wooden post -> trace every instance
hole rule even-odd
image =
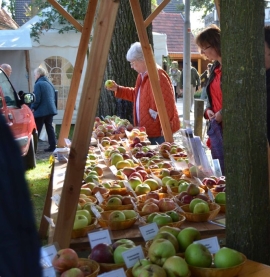
[[[141,44],[145,60],[152,89],[160,120],[164,136],[167,142],[173,142],[173,136],[169,120],[162,93],[161,89],[155,61],[152,49],[149,43],[145,26],[144,27],[144,22],[139,1],[137,0],[130,0],[130,4],[131,6],[135,24],[137,29],[138,34]]]
[[[219,19],[220,21],[220,0],[214,0],[217,12]]]
[[[200,136],[201,140],[203,140],[202,133],[203,122],[204,104],[204,100],[200,99],[195,99],[194,102],[194,135],[199,136]]]
[[[148,27],[148,26],[154,19],[164,8],[170,1],[171,0],[163,0],[163,2],[161,2],[159,6],[152,12],[144,22],[145,28]]]
[[[73,75],[71,82],[69,93],[63,118],[57,145],[59,147],[64,147],[65,143],[64,139],[68,137],[72,120],[73,113],[75,106],[77,95],[82,73],[85,59],[88,46],[94,18],[98,0],[91,0],[89,2],[87,11],[82,30],[82,32],[75,63]]]
[[[106,66],[110,46],[116,18],[119,6],[119,0],[108,0],[101,2],[98,13],[98,16],[90,52],[81,98],[71,147],[60,203],[57,221],[53,238],[53,242],[58,242],[60,248],[65,248],[69,246],[78,201],[86,162],[86,158],[90,142],[97,107],[101,89],[104,73]]]

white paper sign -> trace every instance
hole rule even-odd
[[[55,227],[55,225],[52,218],[50,218],[45,215],[44,216],[47,221],[51,226],[51,227]]]
[[[119,269],[114,270],[98,275],[98,277],[126,277],[126,275],[123,268],[119,268]]]
[[[113,165],[109,167],[111,171],[115,176],[117,172],[117,168]]]
[[[124,260],[126,267],[129,268],[133,266],[138,260],[146,258],[144,256],[144,254],[141,246],[136,246],[122,253],[122,256]]]
[[[219,177],[222,176],[222,173],[219,161],[218,159],[213,159],[213,164],[215,175],[215,176]]]
[[[154,222],[155,223],[146,224],[148,225],[140,226],[139,228],[144,240],[147,241],[148,241],[154,238],[158,232],[159,230],[158,225]]]
[[[60,195],[56,194],[51,197],[51,198],[55,203],[58,207],[59,206],[60,200]]]
[[[101,203],[105,200],[104,199],[99,191],[95,194],[95,196],[97,199],[99,203],[99,204],[103,204]]]
[[[94,205],[91,205],[91,209],[94,214],[98,219],[99,217],[100,219],[101,215],[100,213]]]
[[[220,248],[220,245],[219,245],[217,237],[213,237],[209,238],[195,241],[192,243],[198,243],[202,244],[206,247],[207,247],[211,254],[215,254]]]
[[[51,263],[54,258],[57,254],[58,251],[57,250],[54,244],[53,245],[45,246],[41,248],[41,258],[42,262],[46,263],[50,265],[51,265]]]
[[[56,277],[56,271],[55,273],[54,267],[48,267],[50,268],[46,268],[42,270],[42,276],[45,277]]]
[[[103,243],[110,244],[112,243],[110,235],[108,229],[104,229],[104,230],[93,232],[88,233],[89,242],[91,247],[92,248],[98,244]]]

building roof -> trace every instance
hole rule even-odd
[[[183,1],[181,0],[172,0],[164,7],[163,11],[169,13],[179,13],[179,8],[178,8],[182,3],[183,5]],[[157,4],[160,5],[163,0],[157,0]]]
[[[18,25],[7,13],[4,9],[0,9],[0,30],[13,30],[18,29],[19,26]]]
[[[175,53],[183,54],[184,50],[184,20],[181,14],[179,13],[167,13],[161,12],[153,21],[152,23],[153,27],[153,32],[163,33],[167,35],[167,44],[169,55]],[[191,46],[190,48],[191,54],[199,54],[197,45],[196,45],[194,41],[194,37],[191,33]]]

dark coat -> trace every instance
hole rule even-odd
[[[41,76],[35,81],[34,92],[36,99],[34,103],[33,103],[31,107],[34,111],[34,117],[36,118],[51,115],[56,115],[57,113],[55,94],[55,90],[53,86],[45,76]]]
[[[267,96],[267,134],[269,145],[270,143],[270,70],[269,68],[266,72],[266,80]]]

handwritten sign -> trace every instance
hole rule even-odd
[[[155,222],[153,223],[152,223],[142,226],[139,227],[140,233],[141,231],[142,236],[145,241],[148,241],[154,238],[158,232],[159,230],[158,226]]]
[[[133,266],[138,260],[143,259],[144,259],[144,254],[141,246],[136,246],[122,253],[123,258],[126,266],[128,268],[133,267]]]
[[[109,231],[107,230],[109,229],[99,230],[101,231],[92,232],[88,233],[89,242],[92,249],[98,244],[103,243],[110,244],[112,243]]]
[[[195,241],[192,243],[198,243],[202,244],[206,247],[207,247],[211,254],[215,254],[220,248],[217,237],[213,237],[209,238]]]

